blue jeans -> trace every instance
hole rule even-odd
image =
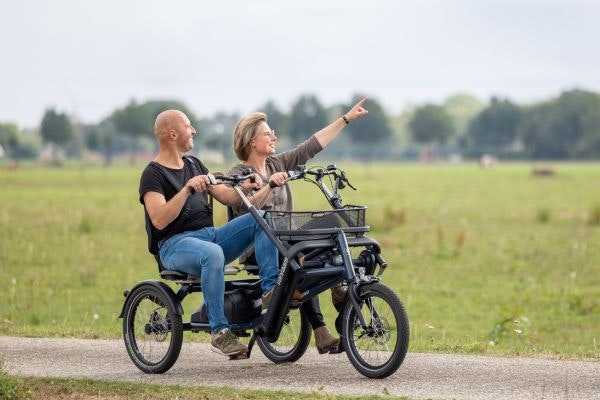
[[[189,231],[174,235],[161,243],[159,253],[162,264],[166,269],[182,271],[201,277],[201,285],[208,318],[212,333],[228,326],[230,324],[224,314],[224,265],[239,257],[250,244],[255,243],[256,253],[263,292],[271,290],[276,282],[278,271],[278,251],[254,219],[251,214],[246,214],[232,220],[219,228],[208,227],[193,231]]]

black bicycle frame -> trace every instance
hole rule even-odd
[[[302,269],[296,260],[296,255],[304,250],[328,247],[333,248],[337,247],[342,253],[343,266],[338,275],[326,280],[308,292],[307,299],[316,295],[338,283],[347,280],[352,283],[349,297],[355,309],[362,327],[367,329],[367,324],[362,315],[358,296],[355,290],[359,282],[356,276],[346,236],[342,228],[334,228],[320,231],[329,231],[336,239],[323,239],[302,241],[292,246],[288,249],[274,233],[265,220],[243,193],[237,184],[234,188],[258,224],[283,257],[283,259],[268,311],[265,315],[261,324],[255,328],[255,333],[266,338],[271,343],[277,341],[286,315],[289,309],[293,292],[296,287]]]

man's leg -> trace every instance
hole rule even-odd
[[[276,248],[264,233],[251,214],[246,214],[232,220],[221,227],[215,230],[214,243],[218,244],[223,250],[225,258],[225,262],[230,262],[236,259],[251,243],[255,243],[256,251],[256,256],[259,267],[259,275],[262,280],[262,286],[263,292],[269,291],[275,284],[278,273],[278,253]]]
[[[201,285],[211,331],[215,332],[229,326],[223,310],[224,288],[224,255],[221,247],[206,240],[211,236],[210,231],[205,228],[199,231],[182,233],[167,240],[160,248],[161,261],[166,268],[185,272],[201,277]]]

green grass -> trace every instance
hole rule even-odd
[[[367,219],[372,227],[371,235],[381,243],[390,266],[384,275],[384,282],[393,288],[405,303],[411,323],[411,351],[512,355],[516,354],[600,360],[600,164],[556,164],[554,177],[533,177],[527,164],[504,165],[484,170],[472,165],[449,166],[377,165],[348,165],[346,171],[358,191],[345,190],[345,203],[368,205]],[[147,252],[142,210],[137,193],[141,167],[40,169],[29,165],[16,171],[0,170],[0,264],[0,334],[36,336],[121,337],[121,321],[117,319],[123,301],[122,292],[140,280],[158,277],[154,260]],[[326,206],[315,186],[293,182],[296,209],[322,208]],[[332,326],[334,315],[327,292],[321,302],[327,320]],[[185,305],[187,316],[200,302],[199,295],[191,295]],[[217,225],[226,220],[224,207],[216,206]],[[189,335],[185,340],[207,340],[207,335]]]
[[[0,371],[0,399],[14,400],[21,399],[64,399],[109,398],[114,400],[127,399],[154,399],[207,400],[272,399],[276,400],[299,399],[322,399],[341,400],[345,399],[368,400],[397,398],[402,399],[409,399],[405,397],[392,397],[385,393],[380,396],[338,396],[328,395],[315,388],[312,393],[308,393],[238,389],[230,387],[214,388],[201,386],[187,387],[172,385],[161,385],[138,383],[108,382],[78,379],[42,378],[35,378],[31,377],[23,378],[10,376]]]
[[[7,374],[4,368],[4,361],[0,358],[0,399],[13,399],[24,398],[26,393],[25,386],[22,380],[18,378]]]

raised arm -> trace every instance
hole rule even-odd
[[[345,114],[327,126],[315,133],[315,136],[323,148],[329,144],[347,124],[368,114],[367,110],[363,108],[363,104],[368,100],[366,96],[357,103]]]

